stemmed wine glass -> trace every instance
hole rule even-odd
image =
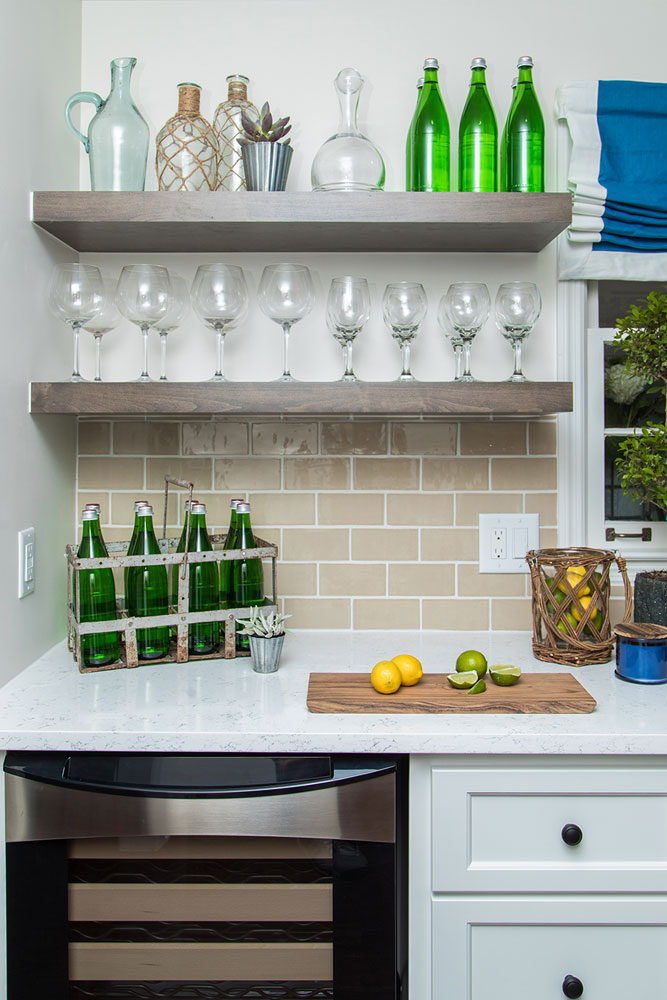
[[[87,381],[81,377],[79,369],[79,330],[89,321],[101,311],[103,299],[103,283],[99,268],[93,265],[73,263],[58,265],[54,270],[49,287],[48,302],[53,314],[71,326],[74,336],[73,371],[69,381],[76,382]]]
[[[192,304],[197,314],[204,323],[216,332],[217,366],[211,381],[226,381],[223,371],[224,357],[224,342],[226,333],[236,325],[245,314],[248,303],[248,290],[242,267],[220,263],[199,266],[194,278],[191,291]]]
[[[414,381],[415,377],[410,370],[410,345],[427,313],[427,296],[421,283],[403,281],[388,284],[383,295],[383,317],[394,338],[399,342],[402,352],[402,371],[396,381]]]
[[[314,300],[314,289],[310,272],[306,265],[283,263],[269,265],[264,268],[258,291],[258,302],[264,314],[282,327],[284,336],[284,372],[277,381],[289,382],[294,381],[289,369],[288,356],[289,336],[292,326],[307,315],[312,308]]]
[[[346,276],[332,279],[327,301],[326,313],[327,323],[335,338],[343,348],[344,353],[345,371],[339,382],[355,382],[359,380],[352,370],[352,350],[354,339],[370,318],[370,294],[367,279]]]
[[[529,334],[540,316],[542,304],[539,289],[533,282],[513,281],[502,284],[499,288],[496,296],[495,305],[496,324],[506,339],[510,341],[514,349],[514,371],[507,381],[522,382],[527,380],[521,369],[521,358],[522,342]]]
[[[125,265],[121,272],[117,287],[115,301],[120,312],[130,321],[140,327],[143,339],[143,367],[141,375],[136,381],[143,382],[153,381],[148,373],[148,330],[155,325],[166,315],[170,303],[171,287],[169,272],[165,267],[145,264]]]
[[[455,381],[461,380],[463,365],[463,347],[464,341],[460,334],[453,326],[448,316],[445,302],[445,298],[444,294],[440,300],[438,311],[438,323],[443,333],[450,343],[454,352],[455,358]]]
[[[442,307],[443,313],[453,329],[460,337],[463,343],[464,371],[457,380],[467,382],[477,381],[470,371],[470,355],[472,342],[488,318],[490,307],[490,298],[487,287],[484,283],[474,282],[460,282],[451,284],[444,298]]]
[[[179,276],[170,273],[171,289],[169,307],[166,313],[155,325],[160,338],[160,352],[161,356],[160,375],[160,380],[166,381],[166,351],[168,334],[179,326],[187,312],[190,301],[189,291],[185,280]]]
[[[95,340],[95,374],[94,381],[102,381],[100,368],[101,360],[101,347],[102,337],[116,328],[120,319],[119,313],[114,302],[115,292],[117,281],[103,278],[103,297],[100,311],[83,325],[84,330],[92,334]]]

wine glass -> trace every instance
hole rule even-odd
[[[121,272],[117,287],[115,301],[120,312],[130,321],[140,327],[143,339],[143,367],[141,375],[136,381],[143,382],[153,381],[148,374],[148,332],[151,326],[156,325],[167,312],[170,303],[171,287],[169,272],[165,267],[145,264],[125,265]]]
[[[103,283],[99,268],[93,265],[73,263],[56,265],[51,279],[48,295],[49,306],[54,315],[71,326],[74,336],[73,371],[69,381],[76,382],[86,381],[81,375],[79,369],[79,334],[81,327],[100,312],[103,299]]]
[[[226,381],[223,371],[224,353],[224,339],[227,331],[233,328],[244,315],[248,304],[248,290],[242,267],[220,263],[199,266],[194,278],[191,291],[192,303],[196,313],[204,323],[215,331],[217,348],[217,367],[211,381]]]
[[[187,312],[190,301],[189,291],[185,280],[179,276],[170,273],[171,291],[168,312],[155,325],[160,338],[161,367],[160,380],[166,381],[166,351],[168,334],[179,326]]]
[[[396,381],[414,381],[415,377],[410,370],[410,344],[415,337],[427,311],[427,296],[421,283],[401,281],[387,284],[383,297],[383,317],[394,338],[399,342],[402,352],[402,371]]]
[[[443,333],[450,343],[454,352],[455,358],[455,373],[454,380],[457,381],[461,379],[463,367],[463,346],[464,342],[459,332],[453,327],[447,313],[445,302],[445,296],[443,295],[440,300],[438,311],[438,323]]]
[[[339,382],[354,382],[359,381],[352,368],[352,349],[354,340],[370,317],[370,294],[367,279],[345,276],[332,279],[327,301],[326,313],[327,323],[335,338],[342,346],[344,354],[345,370]]]
[[[490,307],[490,297],[486,284],[477,282],[460,282],[451,284],[443,299],[443,314],[453,329],[460,337],[463,343],[464,371],[457,380],[467,382],[477,381],[470,372],[470,355],[472,342],[488,318]]]
[[[83,325],[84,330],[92,334],[95,340],[95,374],[94,381],[102,381],[100,372],[101,350],[101,342],[104,335],[116,328],[120,319],[120,316],[115,304],[114,299],[117,281],[104,278],[103,283],[103,296],[100,311]]]
[[[288,356],[289,336],[292,326],[307,315],[312,308],[314,300],[314,289],[310,272],[306,265],[283,263],[270,265],[264,268],[258,291],[258,302],[264,314],[282,327],[284,336],[284,372],[277,381],[289,382],[294,381],[289,369]]]
[[[521,355],[522,343],[531,331],[540,315],[542,304],[539,289],[533,282],[513,281],[502,284],[499,288],[496,296],[495,305],[496,324],[505,338],[511,342],[514,350],[514,370],[508,381],[519,382],[528,381],[521,369]]]

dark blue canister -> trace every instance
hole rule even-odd
[[[667,628],[647,623],[630,623],[626,625],[619,625],[615,630],[617,639],[616,654],[616,675],[621,679],[637,683],[660,684],[667,682]]]

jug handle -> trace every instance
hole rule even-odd
[[[68,100],[65,109],[65,118],[68,126],[73,133],[82,143],[86,153],[89,153],[89,137],[78,130],[71,120],[71,111],[75,105],[85,102],[94,104],[97,113],[104,106],[105,102],[96,92],[77,92]]]

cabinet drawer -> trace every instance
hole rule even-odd
[[[456,1000],[564,1000],[563,983],[567,975],[579,980],[583,987],[582,1000],[627,1000],[632,997],[644,1000],[667,996],[667,902],[654,898],[647,901],[587,901],[558,899],[542,902],[506,899],[484,900],[438,900],[433,903],[432,947],[433,959],[432,997]]]
[[[435,892],[504,891],[605,892],[624,891],[667,891],[667,772],[659,769],[498,769],[478,770],[432,769],[432,887]]]

